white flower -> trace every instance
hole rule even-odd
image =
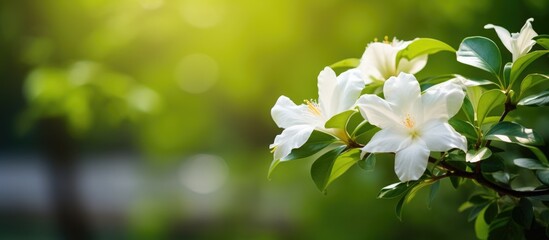
[[[364,95],[356,102],[361,114],[372,124],[382,129],[374,135],[369,143],[362,149],[363,153],[368,152],[395,152],[395,171],[400,180],[404,182],[419,179],[426,168],[430,151],[446,151],[456,147],[466,152],[467,147],[466,138],[459,134],[448,124],[448,120],[458,112],[462,104],[465,95],[460,85],[450,82],[444,82],[429,89],[421,96],[419,83],[413,75],[402,73],[396,77],[392,77],[386,81],[383,89],[385,100],[375,95],[370,94]]]
[[[355,104],[364,86],[363,80],[356,75],[356,72],[351,71],[343,72],[338,78],[331,68],[327,67],[318,75],[318,86],[319,94],[318,103],[313,101],[305,100],[305,104],[297,105],[285,96],[280,96],[271,111],[272,118],[279,127],[284,129],[281,134],[276,136],[273,144],[269,146],[274,149],[274,160],[278,159],[283,160],[290,153],[292,149],[298,148],[304,144],[315,129],[333,134],[334,130],[325,129],[324,126],[327,120],[344,111],[351,109]]]
[[[427,62],[427,55],[422,55],[411,60],[403,59],[400,60],[397,67],[396,59],[398,52],[408,46],[413,41],[402,41],[394,38],[392,42],[389,42],[387,36],[383,42],[375,42],[368,44],[357,68],[361,71],[367,84],[373,81],[384,81],[390,77],[395,76],[402,72],[413,74],[417,73],[424,68]]]
[[[531,23],[533,20],[533,18],[529,18],[524,25],[519,33],[509,33],[509,31],[502,27],[491,24],[488,24],[483,27],[486,29],[494,29],[500,39],[504,45],[512,54],[513,62],[517,60],[520,57],[528,53],[536,42],[532,38],[538,35],[533,29]]]

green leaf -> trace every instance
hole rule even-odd
[[[475,233],[477,238],[480,239],[487,239],[489,235],[489,226],[486,222],[484,218],[485,208],[481,211],[480,211],[476,219],[475,224]]]
[[[272,173],[274,170],[278,165],[281,161],[279,160],[273,160],[271,163],[271,164],[269,168],[268,174],[267,176],[270,181]]]
[[[461,184],[463,183],[463,179],[459,177],[452,176],[451,178],[450,176],[450,179],[451,183],[454,188],[454,189],[458,189]]]
[[[536,43],[545,48],[545,49],[549,49],[549,35],[539,35],[532,38],[532,39],[536,41]]]
[[[429,54],[433,54],[442,51],[446,51],[455,52],[455,49],[443,42],[435,39],[429,38],[420,38],[411,42],[406,48],[399,51],[397,57],[397,63],[400,58],[405,58],[409,60],[413,59],[419,56]]]
[[[360,59],[356,58],[349,58],[337,62],[329,66],[332,68],[353,68],[357,67],[360,63]]]
[[[328,120],[325,124],[325,128],[332,128],[345,129],[347,123],[349,119],[356,111],[352,110],[348,110],[341,113],[337,114]]]
[[[469,97],[465,97],[463,102],[462,109],[462,110],[466,117],[469,122],[475,122],[476,118],[475,117],[475,108],[477,107],[478,101],[473,105]],[[478,135],[476,132],[475,135]],[[469,92],[468,90],[467,92]]]
[[[497,89],[493,89],[485,92],[480,97],[477,108],[477,119],[479,128],[484,122],[485,118],[489,115],[492,110],[499,107],[503,112],[503,107],[506,99],[505,95],[502,91]]]
[[[327,186],[329,182],[333,167],[335,161],[341,153],[345,150],[346,146],[340,146],[327,152],[318,158],[313,164],[311,168],[311,176],[316,185],[320,191],[325,192]]]
[[[398,197],[407,192],[417,184],[417,182],[413,181],[409,182],[400,182],[392,184],[383,188],[382,188],[377,197],[377,198],[384,199],[390,199]]]
[[[526,128],[516,123],[512,122],[500,122],[493,126],[487,133],[485,137],[486,140],[492,140],[505,142],[512,143],[518,143],[530,145],[543,145],[544,143],[542,138],[536,133],[532,129]]]
[[[524,106],[549,106],[549,91],[544,91],[544,92],[526,97],[523,99],[519,101],[517,105]]]
[[[512,87],[514,83],[518,78],[523,71],[534,61],[540,57],[548,53],[549,53],[549,50],[541,50],[537,51],[534,51],[527,54],[517,59],[513,64],[510,75],[510,84]]]
[[[506,63],[504,67],[503,74],[504,85],[505,87],[509,86],[510,82],[511,82],[510,77],[511,70],[513,65],[513,63],[509,62],[507,63]]]
[[[457,61],[489,72],[497,76],[498,76],[501,66],[501,55],[499,50],[496,44],[491,40],[487,38],[478,36],[465,38],[460,45],[458,50],[456,53],[457,57]]]
[[[360,159],[360,149],[350,149],[342,154],[338,157],[336,159],[333,165],[326,187],[327,188],[332,182],[343,174],[351,167]]]
[[[517,158],[519,159],[514,159],[513,162],[516,165],[523,168],[534,170],[546,169],[549,170],[547,166],[543,165],[542,163],[537,160],[528,158]]]
[[[523,239],[523,233],[521,227],[514,222],[511,217],[511,211],[509,210],[501,213],[493,220],[489,226],[489,233],[488,240],[504,240],[508,239],[510,240],[519,239]]]
[[[356,133],[359,131],[363,128],[364,125],[368,125],[366,121],[364,119],[359,112],[354,112],[349,118],[345,127],[345,129],[350,136],[355,136],[355,134],[359,134],[363,132]]]
[[[497,155],[493,155],[490,157],[480,162],[482,172],[487,173],[492,173],[500,171],[503,171],[504,169],[503,159]]]
[[[534,215],[533,211],[533,207],[530,201],[526,198],[521,198],[519,202],[518,206],[515,207],[512,212],[512,217],[515,222],[521,226],[529,230],[532,223]]]
[[[549,166],[549,161],[543,152],[538,148],[537,147],[524,144],[518,144],[529,149],[543,164]]]
[[[440,187],[440,181],[437,181],[433,183],[430,188],[430,192],[429,196],[428,207],[431,208],[432,203],[438,192]]]
[[[520,94],[518,95],[522,96],[530,89],[540,84],[549,84],[549,75],[540,74],[536,73],[534,73],[526,76],[523,80],[520,86]]]
[[[536,173],[536,175],[539,181],[545,185],[549,185],[549,170],[537,170]]]
[[[283,159],[283,161],[298,159],[300,159],[311,156],[333,143],[338,140],[335,137],[329,134],[314,130],[311,135],[305,144],[298,148],[292,150],[288,156]]]
[[[365,159],[361,159],[358,163],[359,167],[367,171],[373,171],[375,167],[376,162],[376,158],[375,154],[371,153],[367,155]]]
[[[478,134],[473,125],[469,122],[464,121],[456,118],[453,118],[449,120],[450,125],[458,132],[465,136],[466,137],[474,140],[478,139]]]
[[[498,213],[498,206],[497,202],[492,202],[486,209],[484,213],[484,219],[486,223],[490,224],[496,217]]]
[[[478,150],[476,150],[472,149],[467,152],[466,157],[466,161],[469,162],[478,162],[478,161],[486,159],[492,155],[492,154],[491,150],[486,147],[484,147]]]

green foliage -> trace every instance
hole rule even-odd
[[[375,167],[376,162],[376,158],[375,154],[371,153],[364,158],[358,161],[358,166],[363,169],[367,171],[373,171]]]
[[[455,49],[443,42],[435,39],[429,38],[420,38],[416,39],[405,48],[398,52],[396,59],[397,64],[401,60],[399,59],[404,58],[410,60],[422,55],[427,55],[436,53],[442,51],[446,51],[455,52]]]
[[[493,140],[511,143],[518,143],[530,145],[543,145],[543,138],[536,133],[531,129],[523,127],[519,124],[512,122],[500,122],[493,126],[486,134],[485,139],[489,140]]]
[[[312,133],[306,143],[300,147],[292,150],[288,156],[283,159],[285,161],[305,158],[311,156],[316,153],[320,151],[336,141],[337,139],[333,136],[329,134],[319,131],[314,130]]]
[[[549,53],[549,50],[541,50],[539,51],[535,51],[527,54],[517,59],[513,64],[510,75],[510,86],[514,86],[513,85],[523,71],[534,61],[540,57],[548,53]]]
[[[501,68],[501,55],[499,49],[495,43],[491,40],[486,37],[468,37],[464,39],[460,45],[458,50],[456,53],[457,57],[457,61],[486,71],[498,76],[499,72]]]
[[[320,191],[325,192],[326,189],[330,181],[335,163],[341,153],[345,150],[346,146],[339,146],[327,152],[322,155],[315,161],[311,167],[311,176],[316,185]]]
[[[345,129],[348,122],[350,118],[350,116],[357,112],[353,110],[348,110],[334,116],[325,123],[325,128],[334,128]]]
[[[543,35],[539,35],[533,38],[536,42],[538,44],[546,49],[549,49],[549,35],[545,35],[545,34]]]
[[[532,95],[524,98],[517,103],[517,105],[522,106],[549,106],[549,91],[545,91],[538,94]]]
[[[477,111],[477,117],[478,127],[480,128],[484,122],[486,118],[493,110],[497,108],[502,109],[499,111],[503,111],[502,107],[505,102],[506,96],[502,91],[497,89],[493,89],[485,92],[480,97],[478,102]]]
[[[342,60],[330,65],[331,68],[352,68],[357,67],[360,63],[360,59],[356,58],[350,58]]]

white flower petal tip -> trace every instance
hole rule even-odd
[[[512,54],[513,62],[522,56],[523,56],[529,52],[535,43],[535,42],[532,38],[538,35],[533,29],[531,22],[535,21],[532,17],[526,20],[524,25],[518,33],[511,33],[506,29],[500,26],[488,24],[483,27],[486,29],[494,29],[501,41],[504,45]]]
[[[372,153],[395,152],[395,171],[400,180],[404,182],[419,179],[425,170],[427,164],[430,151],[441,152],[456,148],[466,151],[467,147],[466,138],[454,130],[448,123],[448,119],[457,113],[463,102],[465,94],[461,85],[447,82],[435,86],[421,95],[418,82],[412,74],[401,73],[396,77],[392,77],[387,80],[383,89],[385,98],[384,100],[375,95],[367,94],[361,97],[357,102],[361,114],[377,127],[381,128],[364,147],[363,151]]]

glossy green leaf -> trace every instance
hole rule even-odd
[[[517,123],[511,122],[500,122],[492,127],[486,134],[485,139],[505,142],[512,143],[518,143],[532,145],[544,145],[543,139],[536,133],[532,129],[526,128]]]
[[[313,164],[311,168],[311,176],[316,185],[320,191],[325,192],[327,185],[328,185],[333,168],[335,162],[339,155],[345,150],[346,146],[339,146],[327,152],[318,158]]]
[[[497,76],[501,68],[501,55],[499,49],[495,43],[491,40],[487,38],[478,36],[470,37],[464,39],[460,45],[458,50],[456,53],[457,57],[457,61],[486,71],[491,73]]]
[[[483,214],[487,207],[489,203],[481,203],[483,204],[474,205],[469,212],[469,214],[467,218],[467,221],[470,222],[478,218],[482,218],[484,217]],[[482,212],[482,216],[481,214]]]
[[[534,51],[527,54],[517,59],[513,64],[510,75],[511,85],[513,85],[523,71],[534,61],[540,57],[548,53],[549,53],[549,50],[540,50],[538,51]]]
[[[544,84],[549,85],[549,75],[540,74],[536,73],[534,73],[526,76],[523,80],[520,86],[520,96],[523,96],[528,90],[541,84]],[[542,87],[543,90],[546,87]]]
[[[375,167],[376,162],[376,158],[375,154],[371,153],[369,153],[365,158],[360,160],[358,163],[359,167],[367,171],[373,171]]]
[[[485,92],[480,97],[477,108],[477,119],[479,128],[484,122],[485,119],[494,109],[499,108],[502,112],[506,98],[505,95],[502,91],[497,89],[493,89]]]
[[[343,174],[351,167],[357,163],[360,159],[360,149],[351,149],[346,152],[345,152],[338,157],[336,159],[334,163],[327,183],[326,186],[327,187],[335,180]]]
[[[539,161],[534,159],[526,158],[518,158],[513,160],[513,163],[517,166],[528,169],[535,170],[545,169],[549,170],[549,167],[548,167],[544,165]]]
[[[299,148],[292,150],[288,156],[283,159],[283,161],[299,159],[311,156],[338,140],[333,136],[329,134],[315,130],[312,133],[306,143]]]
[[[549,170],[537,170],[536,173],[536,175],[539,181],[545,185],[549,185]]]
[[[540,93],[526,97],[519,101],[517,105],[522,106],[549,106],[549,91],[545,91]]]
[[[367,123],[361,115],[360,113],[355,111],[349,118],[345,127],[346,131],[350,136],[354,136],[357,134],[362,134],[361,129],[362,131],[366,124],[367,125],[372,126],[368,124]]]
[[[465,115],[468,121],[469,122],[473,123],[476,121],[475,112],[475,108],[477,107],[478,101],[477,104],[473,105],[469,97],[465,97],[467,98],[464,98],[463,104],[461,109]],[[477,135],[477,133],[474,134]]]
[[[352,110],[348,110],[341,113],[337,114],[328,120],[325,124],[325,128],[332,128],[345,129],[345,127],[349,119],[356,111]]]
[[[549,35],[538,35],[533,38],[536,42],[538,44],[546,49],[549,49]]]
[[[349,58],[337,62],[329,66],[332,68],[353,68],[357,67],[360,63],[360,59],[356,58]]]
[[[545,165],[549,166],[549,161],[545,155],[543,151],[542,151],[538,148],[537,147],[524,144],[518,144],[529,149],[538,159],[541,162]]]
[[[486,223],[490,224],[496,217],[499,211],[497,202],[492,202],[486,209],[483,216]]]
[[[526,198],[521,198],[518,205],[514,208],[513,207],[512,216],[513,220],[518,224],[523,227],[527,229],[529,229],[532,223],[534,216],[533,207],[531,202]]]
[[[492,155],[492,153],[490,149],[485,147],[482,148],[478,150],[476,150],[472,149],[467,152],[466,157],[466,161],[469,162],[478,162],[478,161],[486,159]]]
[[[510,75],[513,64],[513,63],[510,62],[505,64],[503,72],[503,77],[504,85],[505,87],[509,86],[510,82],[511,82]]]
[[[495,180],[497,182],[503,183],[505,184],[509,184],[509,182],[511,179],[511,175],[509,173],[502,171],[499,171],[491,173],[491,175]]]
[[[407,192],[417,184],[417,182],[398,182],[382,188],[377,197],[381,199],[390,199],[398,197]]]
[[[435,39],[429,38],[420,38],[413,41],[404,49],[399,52],[397,56],[397,60],[401,58],[405,58],[409,60],[413,59],[419,56],[429,54],[433,54],[442,51],[446,51],[455,52],[454,48],[443,42]]]
[[[474,126],[470,123],[456,118],[453,118],[449,120],[450,125],[458,132],[465,136],[466,137],[475,140],[479,137],[478,136],[477,131],[476,131]]]
[[[484,218],[485,208],[479,212],[474,225],[476,237],[479,239],[487,239],[489,235],[489,226],[486,222]]]

